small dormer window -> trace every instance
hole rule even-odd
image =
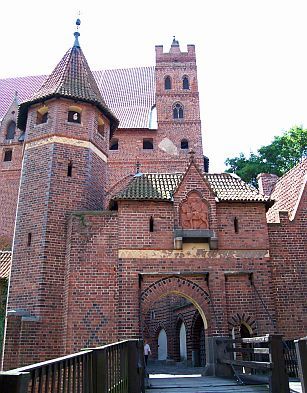
[[[174,103],[173,110],[173,118],[176,119],[182,119],[184,116],[183,112],[183,108],[182,104],[178,103],[176,103],[175,105]]]
[[[82,109],[76,106],[72,106],[68,108],[68,122],[75,123],[81,124],[81,115]]]
[[[171,80],[170,76],[166,76],[168,77],[165,77],[164,84],[165,90],[170,90],[171,88]]]
[[[11,121],[8,126],[7,129],[6,138],[7,140],[11,140],[14,139],[16,130],[16,123],[13,121]]]
[[[43,106],[37,110],[37,115],[36,122],[37,126],[39,124],[47,123],[48,119],[48,108],[47,106]]]
[[[190,86],[189,88],[189,78],[186,76],[184,76],[182,80],[183,80],[183,89],[185,90],[189,90]]]

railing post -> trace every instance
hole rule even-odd
[[[307,393],[307,337],[297,340],[295,340],[295,344],[297,356],[298,366],[299,372],[299,376],[301,383],[302,387],[302,391],[303,393]]]
[[[27,393],[28,391],[28,386],[30,379],[30,372],[9,374],[9,372],[5,372],[7,373],[0,373],[0,381],[1,393]]]
[[[144,386],[144,375],[143,352],[143,345],[141,340],[130,340],[128,343],[128,393],[137,393],[145,391]],[[141,354],[140,349],[142,349]]]
[[[270,335],[270,345],[271,361],[273,364],[272,373],[270,377],[270,393],[290,393],[289,386],[289,382],[285,362],[283,348],[282,335]]]
[[[105,349],[96,349],[98,350],[93,350],[93,379],[94,393],[107,393],[108,391],[108,384],[107,375],[108,371],[107,356],[107,350]]]

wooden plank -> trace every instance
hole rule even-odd
[[[220,363],[227,364],[237,366],[243,366],[247,368],[260,369],[270,369],[273,367],[273,363],[269,362],[261,362],[253,361],[233,360],[224,360]]]

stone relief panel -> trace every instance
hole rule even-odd
[[[181,225],[183,229],[209,229],[209,209],[207,204],[201,197],[198,192],[190,192],[186,200],[181,204],[180,211],[180,219]]]

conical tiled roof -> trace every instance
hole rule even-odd
[[[51,74],[36,93],[27,101],[23,102],[19,107],[18,126],[20,129],[24,130],[26,126],[27,116],[28,109],[30,105],[55,97],[63,97],[90,103],[98,107],[110,121],[111,125],[111,131],[116,129],[119,122],[115,116],[108,107],[102,97],[92,73],[89,67],[86,59],[80,47],[75,44],[72,48],[68,50],[62,59]]]

